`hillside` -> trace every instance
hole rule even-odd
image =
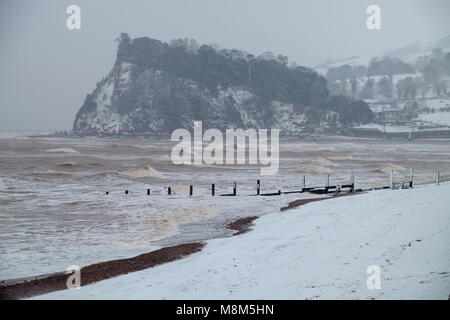
[[[348,125],[369,122],[373,116],[369,108],[364,102],[345,97],[333,97],[329,95],[326,79],[310,69],[303,67],[289,67],[287,57],[267,52],[259,56],[236,50],[219,49],[211,45],[199,45],[193,40],[177,40],[167,43],[146,37],[134,39],[123,33],[118,40],[117,58],[112,70],[86,98],[75,119],[73,129],[78,135],[107,135],[169,133],[177,128],[191,128],[194,120],[202,120],[205,128],[260,128],[265,127],[280,128],[283,135],[295,135],[307,133],[337,133]]]

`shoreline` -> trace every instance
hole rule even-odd
[[[122,275],[151,268],[160,265],[182,259],[190,255],[201,251],[207,245],[207,240],[204,241],[192,242],[166,247],[153,251],[141,254],[135,257],[106,261],[86,266],[81,269],[81,285],[83,286]],[[34,280],[27,280],[17,283],[5,285],[0,285],[0,300],[14,300],[28,298],[62,290],[67,290],[66,281],[70,273],[62,272],[58,272],[49,276],[43,275],[33,276]],[[227,237],[233,237],[250,231],[254,221],[261,216],[251,216],[238,219],[228,224],[225,229],[236,231],[232,235]],[[308,203],[348,196],[368,193],[364,191],[358,191],[350,193],[338,194],[327,197],[318,198],[300,199],[292,201],[286,206],[280,208],[280,212],[300,207]]]
[[[184,258],[200,251],[207,243],[203,241],[170,246],[128,258],[105,261],[83,267],[80,271],[81,277],[81,285],[83,286],[129,273],[139,271]],[[52,274],[32,276],[22,281],[10,284],[0,285],[0,300],[14,300],[28,298],[44,294],[62,290],[67,290],[66,280],[71,273],[61,272]],[[238,219],[228,224],[225,229],[237,231],[230,236],[235,236],[250,231],[254,220],[259,217],[253,216]],[[5,280],[7,283],[13,280]]]
[[[82,286],[90,284],[125,274],[150,268],[162,264],[184,258],[192,254],[200,251],[206,244],[205,242],[193,242],[160,249],[146,253],[130,258],[106,261],[84,267],[80,270]],[[32,297],[48,293],[67,289],[66,283],[69,273],[57,273],[50,276],[33,280],[5,286],[0,286],[0,300],[14,300]]]
[[[83,286],[129,273],[139,271],[184,258],[203,249],[206,244],[206,241],[199,241],[165,247],[157,250],[141,254],[135,257],[105,261],[83,267],[80,271],[81,277],[81,285]],[[27,280],[10,284],[0,285],[0,300],[15,300],[33,297],[57,291],[67,290],[66,282],[70,273],[63,272],[60,272],[49,275],[40,275],[28,277]],[[251,216],[238,219],[228,224],[225,228],[236,231],[229,237],[233,237],[250,231],[254,221],[260,216]],[[313,201],[331,199],[334,197],[323,197],[325,198],[304,199],[296,200],[289,203],[287,208],[294,208]],[[279,210],[283,211],[284,207]]]
[[[280,136],[280,141],[344,141],[348,140],[365,141],[387,141],[402,142],[407,141],[411,142],[416,141],[446,141],[450,140],[450,130],[447,125],[429,130],[413,131],[413,137],[409,138],[410,131],[389,132],[355,127],[349,127],[339,133],[334,132],[320,133],[284,134]],[[110,133],[85,134],[75,133],[70,130],[59,131],[58,130],[51,132],[18,132],[6,131],[1,133],[11,135],[6,138],[27,137],[33,139],[55,138],[70,139],[96,138],[101,139],[128,139],[132,140],[141,139],[146,139],[154,141],[170,141],[170,132],[160,133],[151,132],[114,134]]]
[[[367,192],[354,197],[315,202],[284,213],[275,211],[259,218],[250,232],[237,237],[229,237],[212,240],[198,253],[192,257],[103,281],[84,287],[80,290],[66,290],[35,297],[39,300],[64,299],[87,300],[94,299],[144,299],[159,300],[164,299],[187,300],[208,298],[222,300],[269,299],[342,299],[357,300],[390,299],[447,299],[450,288],[450,265],[448,259],[448,211],[450,184],[446,183],[439,186],[426,186],[407,190]],[[371,290],[367,285],[367,267],[376,265],[381,269],[381,290]]]
[[[304,205],[308,203],[313,202],[324,200],[331,199],[339,197],[349,196],[353,195],[366,193],[366,191],[362,191],[356,190],[352,192],[334,194],[331,196],[318,198],[314,198],[300,199],[292,201],[285,207],[280,208],[280,212],[284,211],[297,208],[298,207]]]

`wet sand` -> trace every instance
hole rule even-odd
[[[284,211],[296,208],[305,204],[312,202],[324,200],[329,199],[335,197],[349,196],[351,195],[360,194],[364,192],[362,191],[353,191],[355,192],[347,193],[343,193],[335,194],[331,197],[314,198],[302,199],[295,200],[291,202],[285,207],[280,208],[280,211]]]
[[[107,261],[81,268],[81,284],[82,286],[128,273],[142,270],[179,259],[181,259],[202,249],[205,243],[201,242],[190,243],[164,248],[137,256],[132,258]],[[0,287],[0,300],[21,299],[52,292],[67,289],[66,281],[69,275],[60,273],[51,276],[35,280],[7,286]]]
[[[253,221],[259,217],[256,216],[251,216],[253,217],[248,217],[239,219],[229,224],[226,228],[237,231],[232,235],[234,236],[242,234],[246,232],[250,231],[252,224],[253,226]]]

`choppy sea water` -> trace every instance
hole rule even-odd
[[[261,179],[262,192],[270,192],[295,190],[302,186],[304,174],[307,186],[321,186],[325,184],[326,174],[330,174],[330,185],[348,183],[352,171],[355,177],[356,187],[365,187],[387,185],[390,169],[394,169],[397,180],[407,180],[410,166],[414,168],[416,182],[433,181],[437,169],[444,176],[450,173],[450,141],[419,141],[405,142],[362,140],[310,141],[282,141],[280,148],[280,169],[277,175],[261,177],[259,167],[244,165],[175,165],[169,160],[173,142],[142,139],[59,138],[37,138],[12,136],[0,136],[0,279],[12,279],[62,271],[73,264],[82,266],[102,261],[133,256],[163,246],[229,235],[224,226],[235,219],[277,211],[291,201],[308,195],[293,194],[271,197],[256,197],[256,180]],[[238,197],[211,197],[211,182],[216,184],[216,195],[231,193],[233,180],[237,182]],[[194,184],[194,196],[189,198],[189,184]],[[172,186],[172,196],[167,195],[167,186]],[[151,195],[147,196],[147,188],[151,189]]]

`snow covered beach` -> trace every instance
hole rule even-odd
[[[443,183],[438,187],[434,185],[425,185],[409,190],[385,190],[309,203],[295,209],[265,215],[255,220],[253,230],[235,237],[209,240],[203,250],[186,258],[141,271],[121,276],[76,289],[60,291],[34,298],[41,299],[448,299],[450,290],[450,183]],[[372,265],[380,266],[381,289],[370,290],[367,286],[367,268]]]
[[[324,186],[328,173],[331,186],[347,184],[353,171],[356,188],[368,188],[388,185],[390,171],[394,169],[395,181],[409,181],[409,168],[414,168],[414,184],[435,181],[436,170],[440,170],[442,178],[450,178],[450,144],[445,140],[404,141],[358,140],[282,141],[280,147],[280,173],[265,179],[261,177],[258,167],[249,165],[211,166],[174,165],[170,160],[171,144],[164,140],[134,139],[0,137],[0,281],[7,281],[63,272],[72,265],[83,267],[106,261],[129,258],[164,247],[224,237],[233,233],[225,227],[237,219],[276,212],[294,200],[318,196],[310,194],[286,194],[274,197],[255,197],[257,179],[261,179],[261,193],[298,190],[306,177],[306,186]],[[237,181],[237,196],[232,200],[218,195],[232,192],[233,181]],[[211,183],[215,183],[217,196],[211,197]],[[194,195],[189,197],[189,187],[194,184]],[[172,195],[168,196],[167,186],[172,187]],[[147,196],[147,188],[151,188],[151,195]]]

